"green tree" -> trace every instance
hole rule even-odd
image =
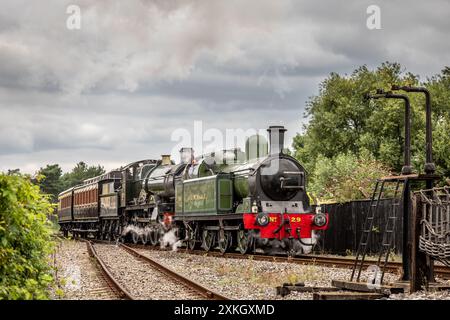
[[[46,217],[53,213],[53,207],[48,200],[47,196],[42,194],[38,186],[31,183],[30,178],[17,174],[9,175],[0,173],[0,299],[48,299],[48,290],[53,281],[48,259],[53,247],[52,237],[53,232],[52,225]]]
[[[14,169],[8,169],[7,174],[9,175],[20,174],[20,169],[18,168]]]
[[[312,179],[321,179],[313,170],[317,170],[317,162],[329,160],[331,161],[339,155],[353,155],[359,159],[364,149],[374,159],[393,171],[399,173],[403,164],[404,134],[404,104],[400,101],[388,99],[368,100],[364,98],[365,93],[379,88],[389,91],[393,84],[406,85],[425,85],[432,93],[434,137],[434,157],[439,173],[449,176],[449,161],[450,157],[449,138],[450,108],[450,68],[446,67],[440,74],[420,84],[418,76],[405,72],[399,64],[386,62],[371,72],[366,66],[359,67],[350,76],[333,73],[320,84],[318,95],[311,97],[307,103],[305,116],[309,121],[294,139],[293,146],[296,158],[300,160],[311,174]],[[422,95],[409,93],[412,109],[412,154],[413,166],[417,171],[422,169],[425,159],[425,116],[424,99]]]
[[[97,166],[89,166],[85,163],[81,161],[81,162],[77,163],[75,167],[73,168],[71,172],[65,173],[61,178],[64,189],[72,187],[82,183],[85,180],[106,173],[103,167],[99,165]]]
[[[48,165],[44,168],[40,168],[38,172],[38,176],[42,176],[38,183],[43,193],[50,194],[52,202],[57,202],[57,197],[60,192],[63,191],[63,186],[61,181],[62,171],[61,167],[58,164]]]
[[[450,177],[450,67],[445,67],[440,74],[428,79],[426,86],[430,91],[432,100],[433,122],[433,150],[434,162],[436,163],[439,173],[447,177]]]

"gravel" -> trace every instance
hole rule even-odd
[[[320,266],[316,265],[303,265],[281,262],[257,261],[249,259],[232,259],[188,254],[183,252],[163,251],[156,250],[138,249],[139,253],[143,254],[171,268],[177,272],[212,289],[219,293],[234,299],[312,299],[312,293],[293,292],[284,298],[276,295],[276,287],[286,283],[295,283],[302,282],[307,286],[331,287],[331,279],[348,280],[351,271],[347,269]]]
[[[233,259],[189,254],[181,251],[165,251],[146,249],[138,249],[139,252],[169,267],[183,275],[206,286],[219,293],[234,299],[268,299],[309,300],[313,298],[313,293],[293,292],[283,298],[276,295],[276,287],[286,283],[293,283],[302,282],[307,286],[331,287],[331,280],[349,280],[351,273],[351,269],[313,265],[304,265],[282,262],[257,261],[250,259]],[[390,299],[447,299],[450,294],[445,291],[428,292],[423,291],[412,294],[401,294],[391,295]],[[397,281],[400,275],[386,272],[384,280],[387,284]],[[366,281],[368,275],[363,272],[361,280]],[[450,281],[438,280],[438,282],[450,285]]]
[[[448,291],[437,291],[435,292],[419,291],[412,294],[396,294],[390,295],[389,299],[387,300],[450,300],[450,291],[446,290]]]
[[[312,299],[313,293],[292,292],[284,298],[276,295],[276,287],[286,283],[295,283],[302,282],[307,286],[331,287],[331,280],[349,280],[351,269],[313,265],[303,265],[285,262],[258,261],[250,259],[234,259],[197,255],[185,253],[181,249],[177,252],[146,249],[135,249],[140,253],[152,258],[160,263],[218,293],[233,299],[274,299],[307,300]],[[184,287],[172,282],[151,267],[115,245],[95,244],[97,252],[111,270],[115,278],[126,287],[128,291],[138,299],[198,299],[195,295],[186,291]],[[104,282],[99,278],[98,273],[89,258],[85,243],[74,241],[64,240],[61,244],[56,257],[59,268],[58,275],[69,279],[64,289],[65,293],[64,299],[99,299],[97,291],[104,287]],[[421,291],[413,294],[394,294],[389,297],[390,300],[408,299],[415,300],[429,299],[434,300],[450,300],[450,291],[441,291],[431,292]],[[386,273],[385,278],[386,283],[397,281],[399,274]],[[441,283],[450,285],[450,280],[436,279]],[[75,280],[73,285],[70,279]],[[364,274],[362,281],[366,278]]]
[[[60,289],[53,290],[52,295],[52,299],[83,300],[117,299],[115,293],[110,290],[106,282],[101,276],[94,262],[90,257],[87,248],[86,243],[72,240],[62,240],[58,246],[55,254],[56,270],[54,274],[60,285]]]
[[[137,299],[146,299],[169,300],[176,299],[185,300],[202,299],[198,295],[186,289],[186,287],[168,279],[167,277],[151,267],[148,263],[143,262],[119,247],[115,245],[95,244],[97,253],[111,271],[115,279],[121,284]]]

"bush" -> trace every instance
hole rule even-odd
[[[52,236],[53,232],[52,223],[46,218],[53,213],[53,207],[49,202],[48,197],[41,194],[38,186],[32,184],[29,178],[19,174],[7,175],[0,172],[0,299],[48,299],[49,289],[53,281],[49,260],[49,256],[53,249],[53,243]]]
[[[350,153],[344,154],[340,154],[333,158],[327,158],[319,156],[312,174],[309,189],[313,197],[320,202],[330,201],[339,202],[370,198],[372,195],[376,179],[390,174],[389,170],[378,161],[373,158],[367,151],[363,151],[360,157]]]

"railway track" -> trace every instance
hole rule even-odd
[[[108,291],[112,292],[114,295],[120,299],[131,300],[135,299],[113,276],[109,269],[97,253],[95,248],[91,241],[85,241],[87,246],[88,252],[91,257],[94,258],[98,269],[99,269],[101,278],[105,282],[106,286],[95,292],[97,294],[100,296],[108,295]]]
[[[346,268],[351,268],[354,266],[355,260],[351,258],[346,258],[312,255],[297,257],[270,256],[264,255],[256,255],[244,256],[238,253],[228,253],[222,254],[219,252],[208,252],[206,255],[215,256],[219,256],[236,259],[242,259],[244,258],[263,261],[286,262],[301,264],[311,264],[327,266],[332,266]],[[446,279],[450,279],[450,268],[439,265],[435,265],[435,274],[440,276]],[[386,265],[386,271],[393,272],[399,271],[402,267],[402,263],[391,261]],[[367,267],[376,263],[376,261],[370,260],[366,260],[363,265]],[[193,251],[188,251],[191,253],[205,255],[205,252],[198,250]]]
[[[191,299],[212,300],[229,300],[228,298],[213,291],[181,275],[150,258],[141,254],[129,246],[118,242],[117,246],[138,260],[148,265],[153,271],[153,275],[157,274],[159,282],[163,283],[162,279],[164,278],[166,283],[169,282],[178,287],[182,287],[183,296],[193,298]],[[113,291],[116,296],[121,299],[136,300],[138,297],[132,294],[121,284],[124,280],[116,279],[112,271],[103,260],[97,252],[95,246],[97,244],[101,245],[101,244],[110,246],[115,244],[105,241],[93,241],[85,240],[88,247],[89,254],[95,259],[100,270],[102,277],[108,285],[105,290]],[[126,286],[131,286],[128,282]]]
[[[192,295],[198,295],[201,299],[216,300],[229,300],[229,299],[203,286],[198,283],[191,280],[183,276],[168,268],[154,260],[146,256],[141,254],[129,246],[122,243],[118,245],[123,249],[142,261],[150,265],[154,269],[170,280],[168,281],[173,281],[182,286]]]
[[[223,253],[216,251],[212,251],[206,252],[202,250],[184,250],[184,252],[197,255],[219,257],[223,257],[233,259],[248,259],[260,261],[280,262],[284,262],[302,264],[312,264],[326,266],[331,266],[345,268],[351,268],[354,266],[355,260],[351,258],[347,258],[313,255],[308,255],[297,257],[276,256],[272,256],[260,254],[247,255],[243,255],[239,253]],[[450,268],[442,265],[435,265],[435,274],[445,279],[450,279]],[[401,262],[387,262],[386,271],[395,273],[401,270],[402,266]],[[158,247],[139,245],[130,245],[130,246],[141,249],[158,250],[165,250]],[[367,267],[373,264],[376,264],[376,261],[366,260],[363,266]]]

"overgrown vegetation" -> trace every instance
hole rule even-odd
[[[418,76],[405,72],[399,64],[386,62],[373,71],[364,66],[358,68],[350,76],[333,73],[319,85],[319,95],[311,97],[307,104],[305,116],[310,121],[303,127],[303,132],[295,137],[293,145],[296,157],[304,164],[310,175],[310,189],[314,198],[321,200],[343,201],[366,198],[372,187],[369,181],[391,172],[396,173],[400,172],[403,162],[404,128],[404,106],[402,102],[383,99],[369,102],[363,98],[365,93],[380,88],[389,91],[392,84],[419,86],[425,86],[431,91],[433,115],[433,137],[434,161],[437,166],[437,173],[450,178],[450,68],[446,66],[441,73],[421,83]],[[425,152],[425,104],[423,95],[410,93],[409,97],[412,105],[412,161],[416,172],[423,171]]]
[[[311,193],[321,200],[319,202],[331,201],[344,202],[353,199],[369,198],[372,193],[376,179],[382,176],[386,176],[390,174],[388,168],[378,161],[366,151],[358,156],[349,152],[345,154],[340,154],[335,157],[327,158],[321,155],[317,158],[311,178],[313,182],[309,189]]]
[[[53,225],[47,217],[53,214],[53,206],[49,201],[48,197],[42,194],[39,188],[31,182],[29,177],[15,173],[9,175],[0,173],[0,299],[47,299],[53,280],[48,259],[53,249],[53,243],[52,236],[54,232]]]

